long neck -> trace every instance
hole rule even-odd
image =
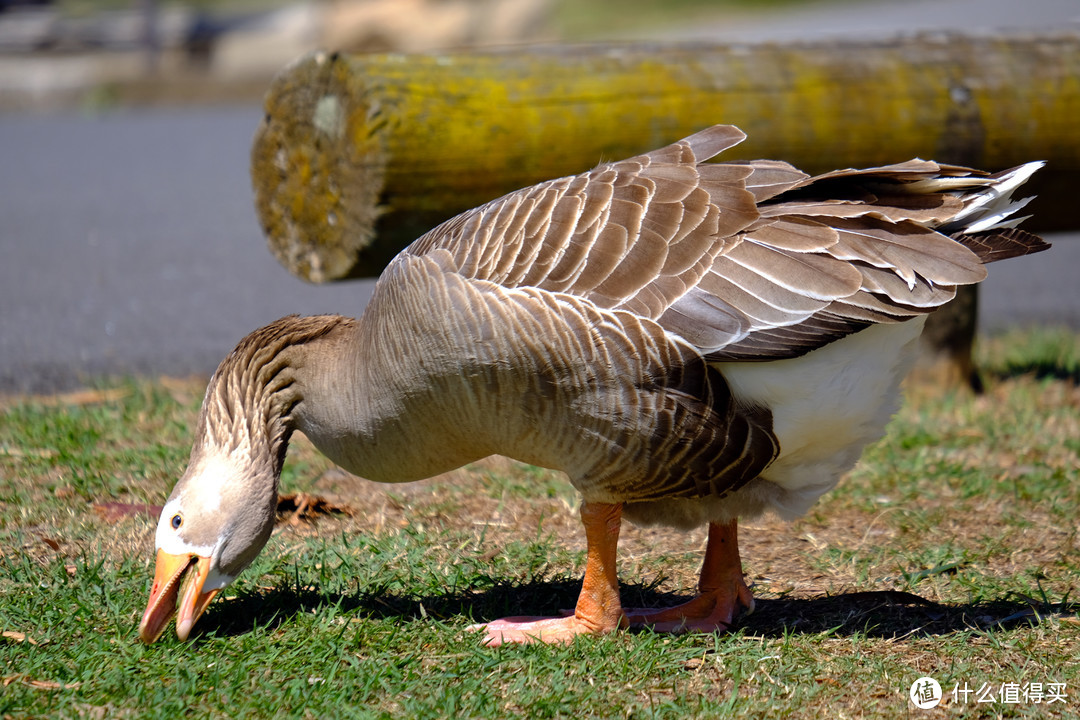
[[[350,327],[356,321],[339,316],[321,316],[305,317],[289,316],[248,334],[222,362],[208,385],[196,436],[207,446],[213,446],[228,453],[246,455],[250,463],[273,478],[274,490],[281,471],[289,439],[295,426],[293,414],[303,397],[303,386],[298,380],[305,363],[306,351],[313,343]]]
[[[454,397],[458,393],[441,393],[437,381],[431,381],[418,357],[418,344],[395,315],[378,309],[382,303],[375,298],[360,321],[338,316],[288,317],[253,332],[222,362],[207,388],[193,458],[224,455],[242,458],[253,473],[267,480],[261,493],[276,496],[277,484],[292,431],[300,430],[328,457],[355,474],[387,483],[422,479],[481,457],[460,442],[440,442],[447,414],[439,408],[439,395]],[[458,456],[445,448],[463,448]]]
[[[347,336],[355,321],[337,316],[299,318],[292,315],[251,333],[224,359],[208,385],[188,468],[173,490],[170,501],[179,500],[191,517],[212,518],[202,523],[188,523],[187,538],[197,546],[215,549],[222,571],[233,578],[251,562],[271,535],[277,505],[278,483],[290,435],[295,427],[295,412],[303,397],[302,375],[312,350],[336,337]]]
[[[476,316],[460,309],[477,307],[477,299],[455,295],[450,290],[465,284],[458,275],[440,273],[429,260],[406,258],[391,265],[380,280],[365,312],[340,342],[315,342],[304,367],[295,369],[302,398],[294,410],[295,427],[304,433],[324,454],[350,472],[379,482],[405,482],[431,477],[491,454],[503,446],[493,435],[491,418],[497,415],[494,405],[507,393],[487,392],[495,362],[485,356],[492,344],[483,339],[492,329],[482,326],[483,312]]]

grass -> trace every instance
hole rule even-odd
[[[283,522],[257,562],[210,608],[189,644],[168,633],[148,648],[135,637],[153,570],[151,517],[109,515],[115,504],[160,504],[185,462],[202,389],[196,381],[130,381],[62,397],[6,399],[0,410],[0,717],[640,717],[1063,717],[1080,715],[1080,558],[1076,509],[1080,498],[1080,336],[1039,330],[983,342],[981,356],[988,392],[979,397],[914,390],[911,401],[851,475],[804,518],[790,525],[768,518],[746,523],[739,537],[759,608],[732,634],[671,636],[642,632],[579,640],[571,646],[482,648],[464,628],[475,620],[573,607],[585,549],[570,486],[555,474],[495,457],[432,482],[396,487],[377,486],[339,472],[301,439],[289,453],[283,490],[316,493],[348,511],[309,522]],[[704,535],[626,527],[619,556],[627,605],[666,604],[689,593],[695,581]],[[1064,683],[1068,703],[977,703],[975,691],[988,684],[997,696],[1002,683]],[[906,698],[913,680],[929,674],[945,688],[946,702],[934,711],[916,710]],[[967,702],[953,703],[951,689],[971,688]]]

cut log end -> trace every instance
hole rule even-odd
[[[375,224],[380,213],[379,200],[385,184],[385,127],[380,106],[358,84],[341,57],[325,53],[312,53],[285,70],[274,80],[264,102],[265,114],[254,139],[251,161],[256,210],[274,257],[293,274],[315,284],[346,277],[376,237]]]

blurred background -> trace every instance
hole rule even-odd
[[[1080,27],[1080,4],[1073,0],[597,0],[327,0],[316,2],[269,0],[0,0],[0,392],[53,392],[112,374],[205,375],[246,332],[288,313],[336,312],[358,316],[370,292],[373,280],[311,286],[287,273],[269,254],[255,218],[248,170],[251,139],[262,116],[260,102],[272,77],[295,58],[315,48],[356,52],[417,52],[557,42],[697,41],[747,43],[881,37],[942,30],[970,33],[1059,30]],[[1032,323],[1080,328],[1080,238],[1060,232],[1053,252],[995,266],[984,288],[980,329],[990,332]]]

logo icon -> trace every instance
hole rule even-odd
[[[920,709],[930,709],[936,707],[942,701],[942,692],[940,684],[933,678],[924,676],[916,680],[912,685],[910,689],[909,696],[913,704]]]

